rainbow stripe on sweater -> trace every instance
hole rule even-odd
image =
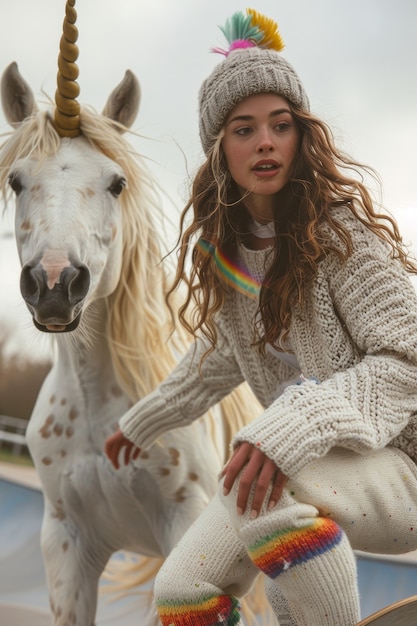
[[[258,298],[261,284],[252,277],[247,269],[239,265],[235,262],[231,260],[217,247],[208,241],[203,239],[199,239],[196,246],[203,254],[212,256],[217,267],[220,271],[226,282],[241,293],[254,299]]]
[[[280,574],[292,567],[306,562],[329,551],[339,543],[343,534],[341,529],[333,520],[326,518],[318,518],[310,526],[299,528],[293,528],[277,531],[268,535],[249,547],[248,552],[251,559],[258,568],[271,578],[275,578]]]
[[[224,596],[212,596],[203,598],[197,603],[186,603],[179,605],[173,602],[157,603],[157,609],[160,620],[164,626],[214,626],[220,623],[230,626],[234,626],[238,624],[240,620],[239,605],[238,600],[234,597],[222,595]]]

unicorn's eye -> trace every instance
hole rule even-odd
[[[13,173],[8,177],[8,182],[12,189],[18,197],[22,190],[22,185],[19,178],[17,174]]]
[[[122,177],[118,178],[116,178],[112,183],[109,188],[109,190],[113,196],[118,197],[126,186],[126,181],[127,180]]]

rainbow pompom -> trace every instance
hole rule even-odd
[[[228,19],[223,27],[219,27],[230,46],[226,49],[218,48],[212,48],[211,51],[222,54],[227,57],[232,50],[254,47],[259,47],[281,51],[285,45],[279,32],[277,23],[272,19],[267,17],[252,9],[247,9],[247,16],[241,12],[237,12]]]

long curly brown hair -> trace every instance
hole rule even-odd
[[[315,277],[318,262],[329,252],[334,252],[346,260],[352,252],[352,241],[350,233],[334,216],[334,209],[341,206],[348,208],[364,225],[389,244],[393,257],[398,258],[409,273],[417,274],[417,266],[404,245],[395,221],[390,215],[374,210],[376,205],[364,181],[367,174],[378,180],[373,170],[353,160],[336,148],[332,131],[326,123],[309,113],[301,111],[289,104],[293,118],[298,126],[300,139],[289,182],[276,198],[274,217],[276,235],[272,261],[260,291],[258,317],[262,320],[264,332],[258,336],[261,350],[267,342],[279,347],[289,332],[292,308],[296,302],[301,303],[305,287]],[[197,242],[203,240],[218,248],[230,259],[235,258],[237,246],[248,229],[248,211],[244,209],[244,199],[230,176],[221,145],[223,135],[222,131],[195,177],[190,198],[183,211],[180,222],[180,234],[177,244],[177,269],[174,281],[166,299],[183,283],[187,286],[185,300],[179,311],[180,322],[195,336],[201,331],[214,349],[217,337],[214,316],[222,307],[230,285],[226,282],[212,256],[207,254]],[[341,245],[335,248],[324,234],[323,226],[334,230]],[[191,224],[185,224],[192,210]]]

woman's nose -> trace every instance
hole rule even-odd
[[[257,151],[262,152],[267,152],[273,150],[273,144],[272,139],[270,133],[266,130],[260,132],[260,134],[258,142]]]

